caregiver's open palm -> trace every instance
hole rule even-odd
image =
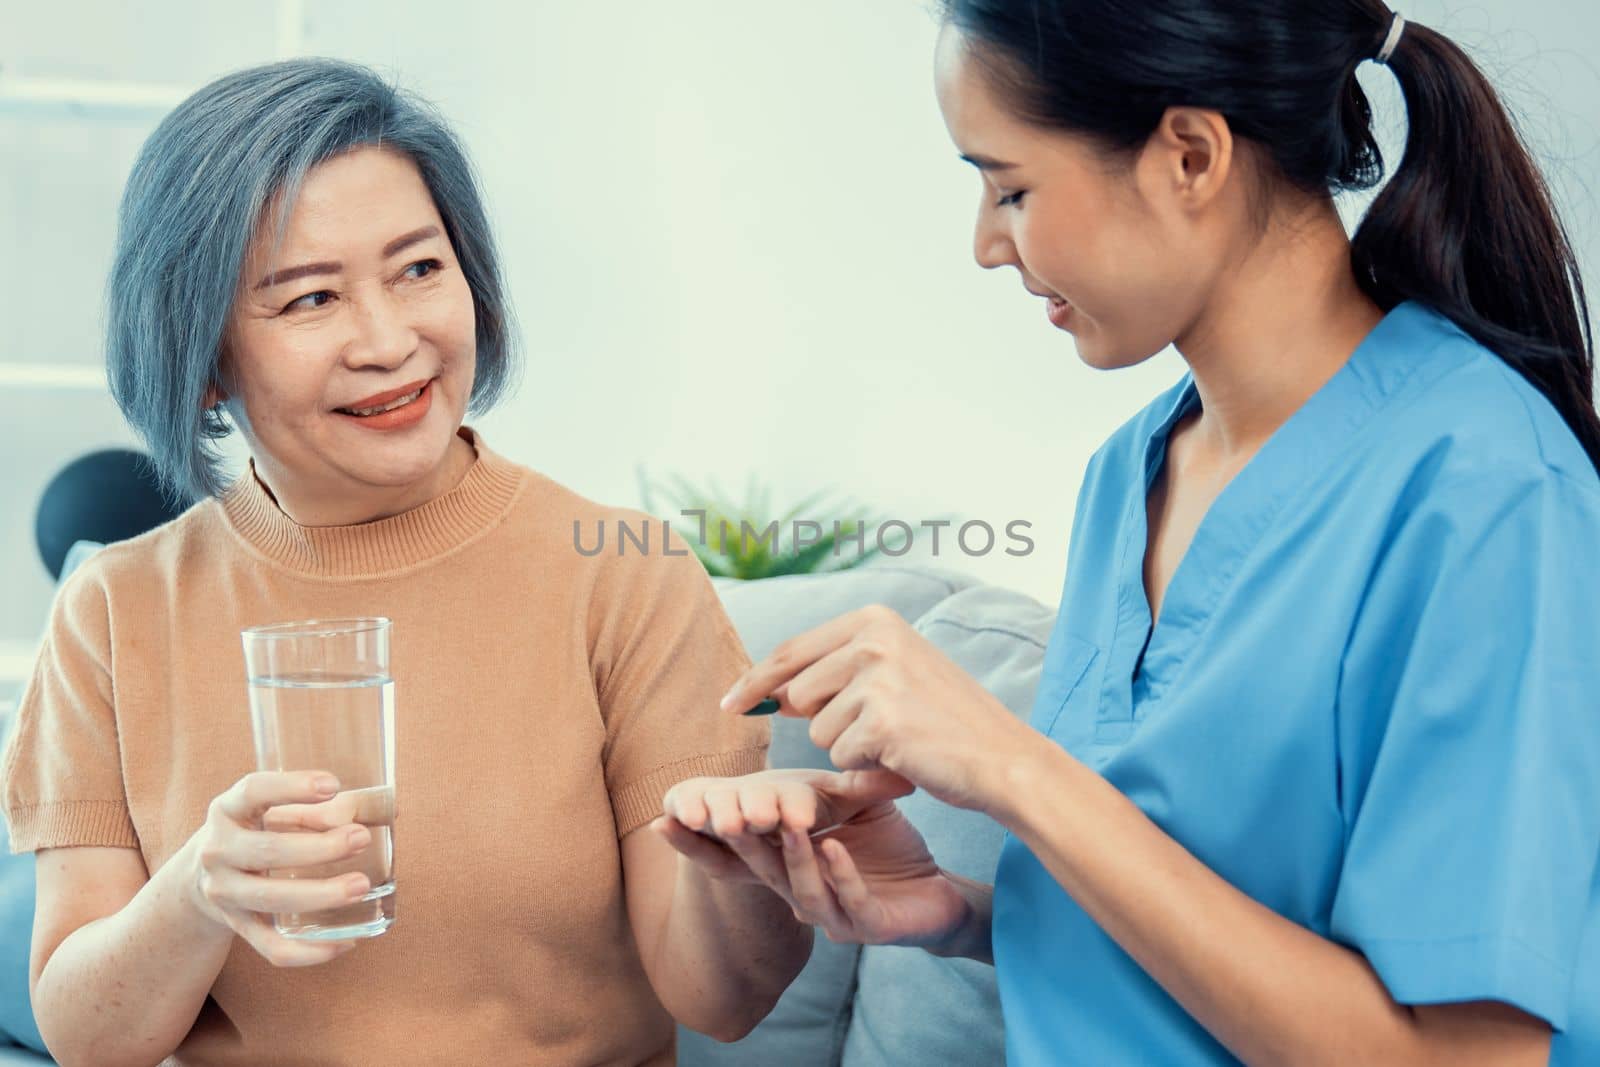
[[[893,803],[912,789],[901,777],[882,771],[840,773],[808,770],[774,770],[732,779],[695,779],[678,784],[663,801],[666,813],[654,826],[672,845],[717,878],[763,883],[786,899],[801,920],[820,927],[832,940],[876,944],[931,945],[945,939],[965,918],[968,904],[934,860],[918,832]]]

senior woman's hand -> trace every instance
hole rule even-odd
[[[665,813],[652,827],[714,878],[764,884],[788,902],[799,920],[820,927],[833,941],[937,947],[963,926],[969,914],[968,902],[951,877],[937,866],[921,836],[893,802],[913,790],[907,780],[886,771],[772,770],[736,778],[697,778],[677,784],[664,799]]]
[[[359,872],[331,878],[270,878],[266,871],[308,867],[349,859],[370,845],[372,834],[359,820],[370,816],[358,810],[360,790],[339,794],[330,776],[314,773],[255,772],[247,775],[211,802],[205,822],[190,841],[191,877],[186,880],[194,907],[211,920],[234,931],[275,966],[303,966],[327,962],[352,948],[355,941],[311,942],[286,938],[273,928],[272,914],[312,912],[352,904],[371,889],[368,878]]]
[[[948,804],[993,813],[1013,800],[1007,773],[1037,751],[1042,738],[891,609],[873,605],[845,615],[783,642],[769,656],[746,671],[722,700],[723,710],[738,713],[771,696],[779,700],[779,714],[811,719],[810,737],[842,769],[886,769],[902,776]]]

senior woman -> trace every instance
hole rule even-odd
[[[740,775],[763,766],[767,730],[717,714],[717,697],[749,664],[700,566],[686,551],[584,556],[571,543],[572,525],[626,518],[494,453],[462,421],[500,396],[512,366],[509,318],[495,253],[469,163],[433,111],[359,66],[299,59],[236,73],[201,89],[165,120],[145,145],[127,185],[109,294],[109,373],[118,402],[173,486],[200,500],[178,520],[97,555],[63,589],[2,765],[14,849],[40,853],[31,978],[40,1031],[63,1064],[117,1064],[672,1063],[674,1021],[728,1040],[761,1019],[807,958],[811,934],[772,893],[709,880],[647,827],[673,784],[701,775]],[[268,813],[339,811],[322,768],[255,774],[238,631],[288,618],[390,616],[401,699],[397,765],[404,903],[393,929],[377,940],[329,944],[285,939],[264,914],[336,907],[369,891],[365,876],[268,878],[273,871],[339,860],[370,846],[370,832],[340,816],[273,819]],[[250,471],[225,487],[212,441],[233,425],[250,448]]]

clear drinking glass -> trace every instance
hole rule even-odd
[[[394,686],[390,672],[390,620],[382,617],[297,622],[252,628],[242,632],[258,770],[267,771],[329,771],[338,778],[342,792],[320,806],[368,826],[373,837],[368,847],[356,855],[334,863],[266,872],[280,878],[328,878],[359,871],[367,875],[372,889],[359,902],[321,911],[274,915],[274,927],[286,937],[313,940],[340,940],[380,935],[392,924],[395,913],[393,825],[395,806]]]

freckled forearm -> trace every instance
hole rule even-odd
[[[62,941],[45,964],[34,990],[34,1010],[47,1043],[60,1063],[106,1067],[159,1063],[175,1049],[189,1030],[226,959],[234,933],[203,918],[183,901],[177,857],[155,875],[120,911],[82,926]]]
[[[764,886],[725,883],[708,877],[686,859],[680,859],[672,904],[653,973],[658,979],[658,994],[675,1017],[685,1025],[725,1040],[741,1036],[763,1019],[808,960],[813,940],[812,928],[796,920],[789,905]]]

